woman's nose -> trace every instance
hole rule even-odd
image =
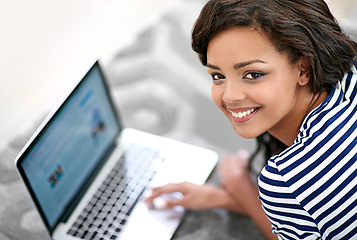
[[[239,80],[233,79],[235,80],[227,80],[225,86],[224,91],[222,96],[222,100],[225,102],[234,102],[244,100],[246,96],[244,92],[244,88],[243,84],[239,83]]]

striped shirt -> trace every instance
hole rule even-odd
[[[293,144],[279,155],[271,157],[259,176],[259,190],[263,208],[272,224],[272,230],[281,239],[357,239],[357,133],[356,129],[357,123],[357,69],[355,64],[331,92],[325,101],[307,115]]]

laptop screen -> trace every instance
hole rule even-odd
[[[70,203],[78,194],[81,188],[101,161],[105,154],[112,145],[120,129],[116,115],[113,110],[102,75],[99,68],[98,63],[96,63],[69,96],[48,122],[31,144],[28,151],[21,160],[22,174],[25,174],[34,194],[42,210],[42,214],[46,219],[51,230],[62,215],[64,211]]]

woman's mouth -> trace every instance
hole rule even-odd
[[[245,122],[252,118],[259,109],[260,108],[256,107],[254,108],[236,109],[227,109],[231,114],[233,118],[233,121],[239,123]]]

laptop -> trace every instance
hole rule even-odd
[[[182,209],[159,210],[150,208],[143,202],[143,197],[151,187],[173,182],[189,181],[200,185],[206,181],[218,160],[218,155],[214,151],[130,128],[124,128],[119,120],[119,115],[115,109],[105,77],[97,60],[75,87],[45,120],[17,157],[16,166],[52,238],[61,240],[94,239],[147,239],[164,240],[171,239],[184,214]]]

